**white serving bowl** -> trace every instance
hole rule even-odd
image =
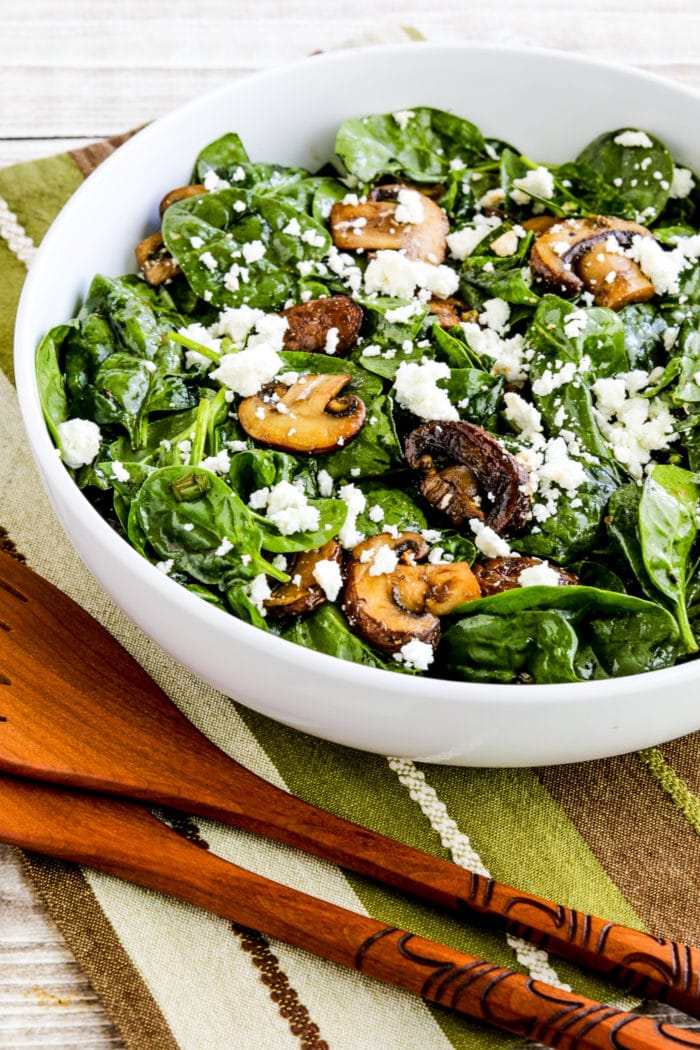
[[[252,158],[315,168],[331,156],[336,126],[348,117],[428,105],[451,110],[476,122],[486,134],[511,141],[533,158],[553,163],[571,158],[600,132],[624,126],[640,126],[660,136],[678,160],[700,170],[700,97],[688,89],[645,74],[554,51],[463,45],[406,44],[330,53],[247,78],[194,101],[146,128],[122,147],[90,177],[67,204],[44,239],[25,286],[17,316],[15,362],[19,398],[31,446],[54,509],[81,559],[118,605],[156,643],[200,677],[250,707],[291,726],[326,739],[365,750],[447,764],[502,767],[559,763],[599,758],[648,746],[700,728],[700,662],[636,676],[588,683],[522,686],[484,685],[415,678],[364,667],[304,649],[247,625],[191,594],[143,559],[107,525],[76,487],[56,455],[42,417],[34,369],[35,347],[48,328],[73,316],[96,272],[117,276],[134,268],[133,246],[158,226],[157,203],[166,191],[189,180],[194,157],[202,146],[230,129],[239,132]]]

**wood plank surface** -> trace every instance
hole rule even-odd
[[[637,66],[700,89],[700,8],[695,0],[593,0],[584,5],[565,0],[480,0],[447,0],[433,7],[417,0],[330,0],[200,0],[197,4],[176,0],[114,0],[109,4],[64,0],[0,0],[3,52],[0,68],[0,167],[49,155],[134,127],[167,112],[191,98],[248,73],[302,57],[312,51],[365,40],[379,31],[399,39],[401,26],[412,26],[433,41],[473,40],[563,49]],[[14,850],[0,845],[0,1050],[105,1050],[123,1045],[27,880]]]

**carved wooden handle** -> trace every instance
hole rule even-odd
[[[700,1046],[700,1035],[607,1007],[314,898],[232,865],[179,837],[139,805],[1,775],[0,780],[0,840],[96,868],[187,901],[266,934],[409,991],[510,1032],[564,1050],[670,1050]]]

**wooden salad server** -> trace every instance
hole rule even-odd
[[[160,804],[230,824],[292,846],[466,916],[489,917],[508,932],[602,974],[642,996],[665,1001],[694,1016],[700,1016],[700,950],[642,933],[540,898],[464,869],[328,813],[266,782],[218,749],[181,714],[174,704],[111,634],[68,596],[7,554],[0,553],[0,769],[12,774]]]
[[[0,773],[0,840],[69,861],[76,862],[182,899],[243,925],[403,989],[518,1036],[562,1050],[676,1050],[700,1046],[700,1034],[584,998],[281,885],[217,857],[174,832],[138,804],[64,787],[52,786]]]

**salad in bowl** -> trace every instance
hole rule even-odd
[[[625,126],[600,135],[568,162],[546,165],[511,143],[487,137],[467,118],[438,108],[418,107],[345,120],[337,130],[334,157],[317,171],[250,158],[237,133],[226,133],[200,150],[188,185],[174,187],[160,203],[161,225],[136,246],[139,273],[95,276],[77,316],[51,328],[38,348],[36,367],[44,416],[65,465],[94,507],[138,553],[203,600],[259,628],[319,652],[393,672],[480,683],[538,684],[590,681],[666,668],[696,657],[700,632],[700,580],[697,537],[700,451],[700,211],[696,177],[648,130]]]

